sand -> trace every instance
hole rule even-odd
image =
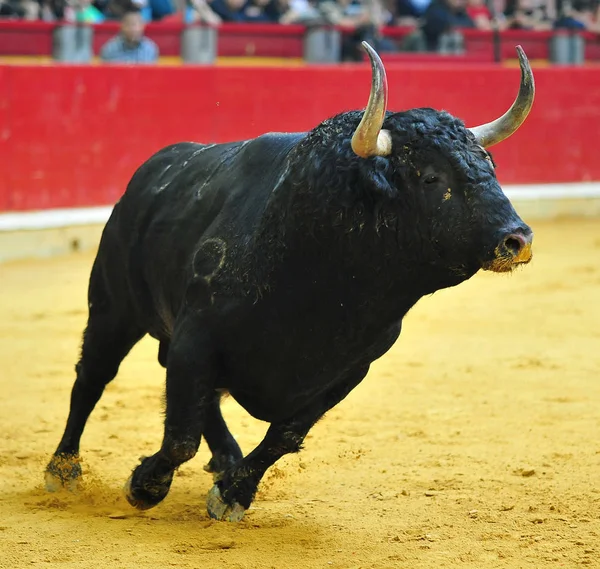
[[[82,441],[85,484],[80,494],[48,494],[43,488],[43,470],[63,431],[86,308],[86,289],[92,254],[0,264],[0,567],[123,568],[395,568],[491,568],[600,567],[600,220],[532,223],[536,234],[533,263],[512,275],[480,274],[461,286],[425,298],[408,314],[400,340],[372,369],[366,380],[312,429],[303,452],[282,458],[266,475],[254,504],[240,524],[212,521],[203,503],[213,481],[202,468],[210,456],[204,443],[197,457],[180,468],[166,501],[146,513],[133,510],[123,499],[122,486],[140,456],[156,452],[161,440],[164,373],[156,361],[157,343],[146,338],[132,351],[92,415]],[[258,443],[266,428],[229,399],[225,404],[225,416],[245,453]]]

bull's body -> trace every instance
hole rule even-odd
[[[198,313],[223,364],[219,366],[215,388],[226,390],[252,415],[270,423],[290,417],[312,399],[358,370],[366,370],[373,359],[387,350],[398,337],[401,318],[423,291],[414,291],[395,273],[394,310],[387,302],[381,314],[381,284],[363,264],[354,274],[347,273],[355,259],[322,244],[315,234],[306,234],[315,219],[283,236],[274,236],[270,229],[285,212],[283,205],[291,188],[284,178],[290,152],[304,135],[271,134],[240,143],[208,146],[190,143],[174,145],[159,152],[138,170],[107,224],[96,263],[113,276],[104,283],[110,295],[136,308],[132,315],[142,328],[161,342],[161,357],[166,356],[174,325],[183,310]]]
[[[194,456],[203,437],[213,453],[208,468],[217,480],[208,497],[208,511],[214,518],[238,520],[249,505],[266,470],[286,453],[298,451],[309,429],[364,378],[372,362],[386,352],[399,336],[403,316],[423,296],[466,280],[482,268],[505,271],[531,258],[531,230],[521,221],[497,184],[491,159],[480,142],[500,139],[516,129],[506,117],[469,132],[459,120],[428,108],[386,115],[381,92],[381,63],[373,53],[374,85],[367,113],[342,113],[306,133],[265,135],[249,141],[214,145],[180,143],[161,150],[138,169],[106,225],[89,282],[89,314],[65,433],[46,472],[49,486],[68,484],[80,476],[79,443],[87,418],[131,347],[148,333],[159,341],[158,359],[167,371],[165,433],[161,449],[138,465],[127,485],[127,499],[138,508],[151,508],[167,496],[175,469]],[[252,415],[271,424],[263,441],[245,458],[224,422],[219,405],[222,392],[227,391]],[[531,88],[524,73],[519,108]]]

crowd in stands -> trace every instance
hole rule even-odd
[[[51,21],[58,20],[94,22],[118,20],[132,7],[139,10],[144,21],[156,21],[178,16],[189,22],[199,21],[217,25],[222,22],[266,22],[286,24],[295,23],[307,24],[324,22],[356,27],[367,24],[417,26],[427,23],[430,28],[436,28],[450,21],[457,27],[489,29],[495,26],[501,29],[520,28],[538,30],[568,27],[600,32],[598,19],[600,0],[0,0],[0,17]]]
[[[379,51],[418,51],[457,52],[454,43],[461,41],[460,29],[468,28],[486,30],[525,29],[529,30],[576,29],[600,33],[600,0],[0,0],[0,17],[32,20],[98,23],[109,21],[121,21],[121,32],[106,53],[135,49],[153,62],[157,56],[143,34],[144,22],[176,20],[190,23],[199,22],[217,26],[223,22],[298,24],[308,25],[335,24],[351,30],[344,47],[344,60],[361,59],[360,41],[367,40]],[[399,46],[383,36],[381,31],[384,26],[409,26],[414,31],[407,35]]]

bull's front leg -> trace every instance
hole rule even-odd
[[[304,439],[314,424],[330,409],[342,400],[364,378],[368,371],[368,366],[350,374],[345,381],[315,400],[311,401],[309,405],[294,417],[282,422],[271,424],[263,440],[251,453],[231,467],[227,469],[209,492],[207,498],[207,507],[209,515],[215,519],[231,521],[240,521],[253,500],[259,484],[267,469],[285,454],[298,452],[301,448]]]
[[[130,504],[139,509],[148,509],[160,503],[168,494],[173,478],[174,472],[180,465],[194,457],[198,450],[206,418],[207,410],[214,400],[214,385],[216,374],[216,365],[211,342],[207,332],[197,316],[193,315],[184,319],[176,326],[167,355],[166,408],[163,443],[159,451],[150,457],[143,458],[140,464],[135,468],[125,486],[126,497]]]

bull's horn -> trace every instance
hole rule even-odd
[[[500,142],[512,135],[524,122],[532,107],[535,94],[535,85],[532,71],[527,58],[521,46],[517,46],[517,49],[521,71],[521,81],[518,95],[510,109],[502,116],[492,122],[469,129],[476,138],[479,144],[485,148],[487,148]]]
[[[392,146],[391,136],[388,130],[381,130],[385,117],[387,102],[387,80],[385,71],[382,61],[376,52],[367,42],[363,41],[362,45],[370,58],[372,70],[372,84],[368,103],[361,121],[352,138],[351,147],[358,156],[365,158],[372,156],[387,156],[391,154]]]

